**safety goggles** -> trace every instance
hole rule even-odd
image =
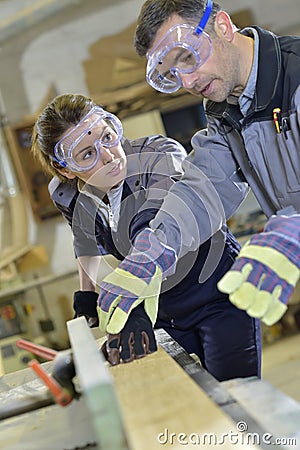
[[[176,25],[170,28],[161,40],[152,51],[147,54],[146,80],[155,90],[165,93],[171,93],[176,91],[183,85],[179,74],[188,74],[193,72],[206,62],[210,55],[212,50],[212,43],[208,34],[203,31],[207,23],[212,10],[212,0],[208,0],[203,16],[197,27],[187,24]]]
[[[87,171],[93,168],[97,163],[100,157],[101,152],[101,148],[110,148],[118,145],[123,135],[123,129],[120,120],[114,115],[97,106],[95,106],[81,119],[79,123],[70,130],[54,147],[54,154],[55,158],[59,164],[70,169],[78,172]]]

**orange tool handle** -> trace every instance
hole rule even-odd
[[[18,339],[16,342],[17,347],[28,351],[36,355],[46,359],[49,360],[53,360],[57,356],[58,352],[54,350],[47,347],[32,343],[32,342],[22,339]]]
[[[29,362],[29,365],[35,372],[48,388],[52,394],[55,400],[59,405],[64,406],[68,405],[72,400],[73,398],[68,391],[60,386],[43,368],[38,362],[37,360],[33,360]]]

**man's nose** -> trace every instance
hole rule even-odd
[[[197,74],[195,70],[194,72],[190,73],[184,73],[186,74],[181,73],[180,76],[182,83],[183,88],[191,90],[195,85],[197,78]]]

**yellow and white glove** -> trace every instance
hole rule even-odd
[[[242,248],[240,253],[232,267],[218,283],[218,288],[221,292],[228,293],[230,301],[239,308],[246,310],[249,315],[260,319],[267,325],[272,325],[278,321],[286,311],[288,301],[300,276],[300,214],[289,216],[272,216],[266,225],[264,231],[253,236]]]
[[[162,279],[175,272],[176,255],[175,251],[159,241],[155,234],[149,227],[140,232],[135,239],[133,251],[126,257],[114,271],[104,278],[100,285],[99,305],[100,309],[99,316],[100,328],[108,333],[117,334],[123,329],[131,311],[141,303],[143,303],[144,308],[153,325],[156,321],[158,306],[158,301]]]

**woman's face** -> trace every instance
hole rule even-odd
[[[69,128],[62,137],[64,153],[68,154],[67,165],[65,169],[60,170],[63,175],[70,179],[72,179],[76,177],[87,183],[96,187],[103,192],[107,192],[112,188],[118,185],[126,177],[126,167],[127,159],[119,138],[117,131],[105,120],[96,120],[94,125],[90,126],[90,120],[81,122],[79,125]],[[92,122],[93,124],[94,119],[91,115]]]

